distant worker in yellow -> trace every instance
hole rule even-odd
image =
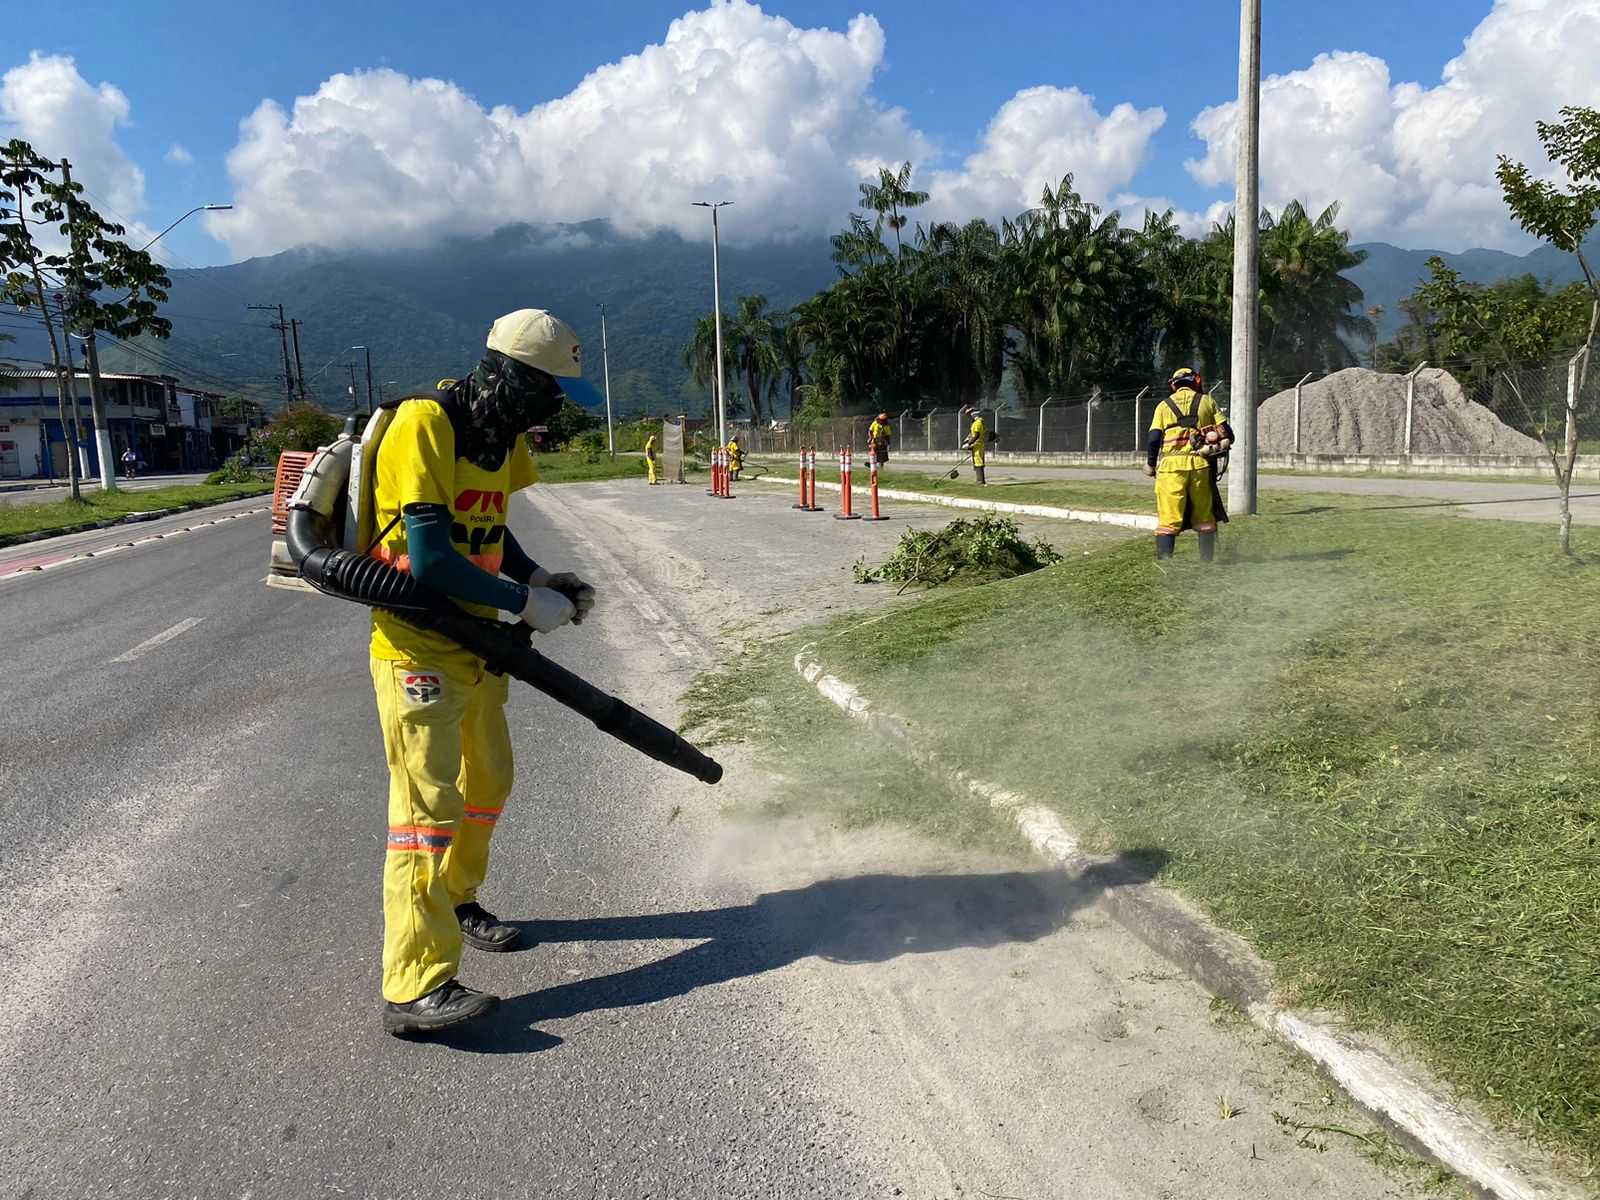
[[[1156,405],[1148,434],[1145,474],[1154,478],[1157,510],[1156,559],[1172,558],[1178,534],[1190,527],[1197,532],[1201,560],[1208,562],[1214,559],[1217,525],[1228,520],[1218,486],[1219,466],[1233,443],[1233,432],[1212,396],[1204,391],[1203,381],[1197,372],[1187,366],[1176,371],[1169,381],[1169,396]]]
[[[969,405],[962,410],[963,417],[971,416],[971,420],[967,436],[961,445],[962,450],[970,450],[976,481],[979,485],[986,486],[985,465],[985,450],[993,436],[988,432],[979,411]]]
[[[894,435],[887,412],[880,412],[875,420],[869,425],[867,433],[868,449],[870,459],[880,465],[884,464],[888,461],[890,444]]]
[[[644,446],[644,455],[648,476],[648,482],[650,486],[656,486],[659,482],[657,476],[657,436],[653,431],[647,439]]]
[[[737,481],[743,464],[743,450],[736,433],[730,436],[726,449],[727,453],[727,464],[732,480]]]

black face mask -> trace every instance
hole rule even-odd
[[[462,379],[451,387],[449,410],[456,437],[456,454],[485,470],[497,470],[519,436],[534,425],[546,423],[560,408],[564,397],[553,376],[490,349],[467,379]]]

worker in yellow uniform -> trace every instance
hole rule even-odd
[[[520,940],[520,927],[502,922],[477,901],[487,870],[491,837],[513,785],[512,749],[505,716],[507,679],[487,672],[483,661],[439,633],[424,631],[379,608],[372,616],[371,670],[390,774],[387,849],[384,874],[383,1022],[394,1035],[426,1034],[479,1017],[495,1008],[498,999],[457,982],[462,943],[487,951],[508,951]],[[488,335],[487,353],[470,375],[426,396],[402,400],[379,446],[373,482],[376,528],[383,531],[372,553],[478,616],[493,620],[506,611],[541,633],[581,622],[594,603],[594,589],[573,573],[553,574],[528,557],[506,523],[510,499],[538,477],[524,431],[554,415],[566,396],[591,407],[599,393],[582,379],[579,340],[567,324],[541,310],[523,309],[497,319]]]
[[[730,437],[726,447],[727,457],[727,464],[732,480],[737,481],[742,468],[743,458],[743,451],[737,433],[733,433]]]
[[[970,451],[976,480],[979,485],[986,485],[985,468],[985,448],[991,439],[980,413],[970,406],[962,410],[964,417],[970,415],[971,421],[966,439],[962,443],[961,449]]]
[[[888,461],[890,444],[892,440],[893,432],[887,412],[880,412],[875,420],[869,424],[867,435],[868,449],[870,458],[881,466]]]
[[[1178,534],[1189,527],[1197,531],[1201,560],[1213,561],[1218,523],[1228,520],[1217,483],[1219,465],[1233,442],[1233,432],[1197,372],[1187,367],[1178,369],[1169,380],[1169,396],[1156,405],[1148,434],[1145,473],[1155,479],[1157,515],[1156,559],[1172,558]]]
[[[647,439],[644,448],[644,455],[648,476],[648,482],[650,486],[656,486],[659,482],[657,476],[657,436],[653,431]]]

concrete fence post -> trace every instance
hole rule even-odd
[[[1566,415],[1563,448],[1563,454],[1570,461],[1578,437],[1577,422],[1578,396],[1580,388],[1580,374],[1589,351],[1584,347],[1569,361],[1566,398]]]
[[[1409,458],[1412,453],[1415,397],[1415,387],[1417,376],[1428,364],[1424,359],[1407,376],[1406,405],[1404,433],[1404,454]]]
[[[925,419],[925,450],[931,452],[933,448],[932,445],[932,434],[936,419],[939,410],[936,406],[928,415]]]
[[[1302,390],[1305,384],[1312,379],[1315,372],[1308,372],[1295,386],[1293,412],[1293,453],[1297,455],[1301,454],[1301,414]]]
[[[1144,432],[1141,428],[1141,403],[1144,398],[1149,395],[1150,387],[1144,387],[1134,398],[1134,413],[1135,453],[1141,452],[1144,448]]]
[[[898,436],[898,440],[901,446],[906,445],[905,432],[906,417],[912,410],[908,408],[899,415],[898,423],[899,427]]]
[[[1097,385],[1092,391],[1085,407],[1085,444],[1084,451],[1086,455],[1092,451],[1092,420],[1094,408],[1101,394],[1101,390]]]
[[[1036,455],[1042,456],[1043,451],[1044,431],[1045,409],[1052,400],[1053,396],[1047,396],[1038,408]]]

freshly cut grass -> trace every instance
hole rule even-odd
[[[85,485],[81,501],[64,500],[40,504],[0,504],[0,544],[8,544],[28,534],[68,529],[132,514],[170,508],[207,505],[271,492],[273,485],[265,480],[242,483],[213,485],[197,484],[136,491],[100,492],[97,486]]]
[[[813,640],[823,661],[938,743],[953,762],[1052,805],[1100,851],[1153,848],[1167,856],[1165,876],[1273,962],[1287,995],[1300,1004],[1328,1007],[1401,1041],[1506,1121],[1587,1159],[1600,1155],[1600,746],[1600,642],[1593,635],[1600,562],[1561,559],[1546,528],[1374,507],[1322,504],[1298,495],[1297,508],[1226,528],[1217,567],[1204,568],[1186,537],[1175,561],[1157,566],[1146,538],[1014,580],[931,595],[885,620],[840,619],[740,664],[751,683],[721,698],[709,684],[694,716],[758,739],[786,736],[768,695],[787,693],[793,642]]]

